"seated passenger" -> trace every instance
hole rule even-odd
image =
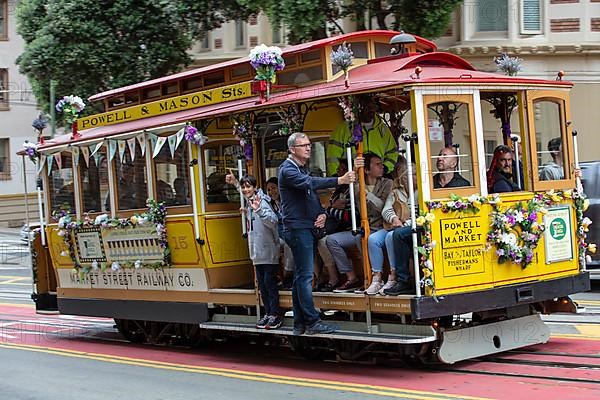
[[[391,269],[389,279],[379,292],[380,294],[391,295],[408,294],[413,292],[414,288],[410,280],[409,263],[413,254],[412,249],[413,245],[412,238],[412,227],[409,223],[410,214],[408,177],[406,163],[400,167],[399,173],[394,183],[394,189],[386,201],[386,205],[382,213],[385,220],[392,224],[393,229],[387,233],[385,240],[385,244]],[[413,183],[413,188],[415,191],[415,203],[417,203],[417,192],[416,165],[412,163]],[[393,202],[404,204],[404,207],[393,206]],[[415,210],[417,215],[419,210]]]
[[[539,170],[539,180],[560,180],[564,179],[564,173],[563,166],[562,153],[561,149],[562,145],[561,138],[559,137],[550,140],[547,145],[548,150],[552,159],[552,160],[542,165]]]
[[[448,188],[470,186],[470,182],[461,176],[456,170],[458,163],[458,157],[456,151],[451,147],[445,147],[440,152],[436,162],[436,166],[439,172],[433,176],[434,189]]]
[[[157,187],[156,191],[157,195],[157,202],[163,202],[167,205],[172,205],[174,198],[173,191],[170,185],[166,182],[160,179],[157,183]]]
[[[187,183],[184,178],[178,177],[173,181],[173,185],[175,190],[175,196],[174,205],[187,205],[191,204],[191,199],[189,193],[189,188]]]
[[[513,157],[511,148],[505,145],[500,145],[495,148],[490,167],[487,172],[487,177],[488,193],[494,193],[511,192],[520,190],[516,183],[513,180],[513,173],[512,169],[513,163]]]
[[[225,176],[221,173],[215,172],[208,176],[207,180],[208,188],[207,195],[207,199],[208,203],[228,203],[229,200],[225,192]]]
[[[386,199],[391,190],[392,181],[386,178],[383,178],[384,170],[382,159],[378,156],[372,153],[367,153],[364,158],[356,158],[356,167],[365,166],[366,191],[367,209],[369,225],[374,235],[378,231],[383,229],[383,219],[381,213]],[[338,271],[346,274],[347,281],[333,292],[340,293],[357,291],[362,286],[353,268],[352,262],[348,257],[345,250],[357,246],[360,248],[360,235],[354,235],[349,231],[345,231],[332,234],[327,237],[326,243],[335,261]],[[380,247],[379,252],[375,251],[374,254],[369,254],[374,273],[381,273],[383,262],[383,252]]]

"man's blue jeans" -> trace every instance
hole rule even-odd
[[[409,226],[395,228],[392,232],[385,237],[386,247],[391,267],[395,268],[397,280],[401,281],[408,282],[410,278],[409,267],[409,262],[412,256],[412,228]]]
[[[314,257],[316,246],[316,240],[310,229],[292,229],[283,231],[284,239],[291,249],[294,259],[295,264],[293,285],[292,292],[294,323],[294,328],[301,329],[305,327],[310,327],[320,320],[320,316],[314,306],[312,291],[312,286],[314,262]]]

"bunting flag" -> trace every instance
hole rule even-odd
[[[181,129],[176,133],[177,141],[175,147],[176,150],[179,146],[184,137],[185,133],[185,127]]]
[[[120,141],[117,141],[117,145],[119,153],[119,158],[122,165],[124,163],[124,159],[126,146],[126,141],[122,140],[118,140]]]
[[[63,169],[62,168],[62,157],[60,152],[56,153],[54,155],[55,162],[59,170]]]
[[[146,135],[144,134],[140,134],[142,135],[138,135],[137,138],[141,151],[142,158],[145,154],[146,148]]]
[[[47,156],[45,155],[40,155],[38,163],[37,174],[38,175],[42,172],[44,165],[46,161]]]
[[[91,151],[90,155],[93,156],[96,154],[101,147],[102,146],[102,142],[100,142],[96,144],[90,146],[89,149]]]
[[[136,144],[136,138],[130,138],[132,139],[127,139],[127,145],[129,149],[130,157],[131,155],[131,160],[132,162],[135,161],[135,157],[136,149],[135,150]]]
[[[155,158],[160,152],[163,146],[166,142],[167,141],[167,137],[156,137],[156,143],[153,152],[153,156],[151,157]]]
[[[81,148],[81,152],[84,158],[85,163],[87,168],[89,168],[89,158],[90,154],[89,152],[89,148],[85,146],[82,146]]]
[[[158,137],[155,134],[149,133],[147,134],[147,138],[150,144],[150,151],[153,152],[157,143],[157,141]]]
[[[53,161],[54,159],[54,155],[49,155],[46,157],[48,164],[48,168],[47,173],[48,171],[48,176],[52,175],[51,174]]]
[[[176,135],[172,135],[168,137],[168,142],[171,155],[171,158],[174,158],[175,148],[176,150],[177,137]]]
[[[113,159],[117,149],[117,145],[116,141],[112,140],[110,140],[108,141],[109,147],[109,155],[108,153],[109,159],[109,163],[112,162]]]
[[[79,163],[80,153],[80,148],[76,146],[74,146],[70,149],[72,149],[72,155],[75,167],[78,167]]]
[[[101,154],[100,152],[95,152],[93,155],[94,161],[97,168],[99,168],[100,167],[99,162]]]

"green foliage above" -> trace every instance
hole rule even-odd
[[[177,72],[190,63],[191,59],[187,52],[193,41],[232,18],[247,19],[249,14],[256,11],[254,7],[245,7],[232,0],[213,1],[183,0],[80,0],[76,1],[56,0],[20,0],[17,11],[18,31],[26,43],[24,52],[17,60],[21,72],[27,75],[33,87],[34,93],[44,110],[48,110],[50,78],[57,82],[56,98],[71,94],[86,98],[96,93]],[[99,111],[89,107],[83,112],[89,114]]]

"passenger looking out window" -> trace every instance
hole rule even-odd
[[[511,192],[520,190],[516,183],[513,180],[513,154],[511,148],[505,145],[500,145],[495,148],[490,167],[487,172],[488,193],[494,193]]]
[[[564,179],[563,159],[561,138],[557,136],[557,138],[552,139],[548,142],[547,147],[551,160],[545,163],[540,167],[539,174],[539,180],[560,180]]]
[[[139,146],[135,146],[135,157],[132,157],[128,149],[125,150],[123,164],[118,157],[113,158],[117,180],[117,210],[144,209],[146,206],[146,201],[148,197],[145,158],[142,154]],[[105,202],[106,210],[110,208],[107,197]]]
[[[165,145],[161,150],[157,156],[153,158],[155,173],[156,185],[156,201],[163,202],[168,206],[182,206],[191,205],[188,149],[185,142],[182,142],[174,151],[172,156],[169,146]]]
[[[450,147],[445,147],[440,151],[436,161],[436,166],[439,172],[433,176],[434,188],[435,189],[470,186],[471,184],[456,171],[458,163],[458,156],[455,150]]]

